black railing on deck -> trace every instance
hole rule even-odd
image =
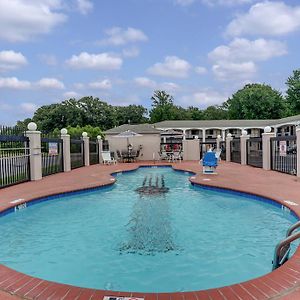
[[[84,149],[83,140],[71,139],[70,151],[71,153],[71,169],[79,168],[84,166]]]
[[[98,164],[99,162],[99,146],[97,141],[90,140],[89,143],[89,153],[90,165]]]
[[[252,166],[262,168],[263,166],[263,158],[262,143],[262,139],[260,138],[251,138],[247,140],[247,164]]]
[[[278,137],[271,138],[271,169],[277,171],[293,175],[296,175],[297,171],[297,149],[296,136],[284,136]]]
[[[238,139],[234,139],[230,142],[231,144],[231,162],[240,163],[241,163],[241,153],[240,142],[240,138],[236,138]]]

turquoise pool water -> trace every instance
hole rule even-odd
[[[169,168],[142,168],[134,172],[117,175],[117,183],[111,188],[74,195],[43,202],[0,218],[0,263],[22,272],[45,279],[75,285],[101,289],[148,292],[165,292],[199,290],[231,284],[253,278],[270,272],[272,267],[271,263],[275,244],[284,237],[286,230],[296,219],[291,215],[272,205],[236,195],[214,191],[206,190],[191,186],[188,180],[189,174],[174,171]],[[154,189],[150,195],[148,188],[136,192],[136,188],[149,185],[149,180]],[[156,186],[164,189],[157,191]]]

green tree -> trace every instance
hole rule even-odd
[[[263,84],[248,84],[242,89],[241,89],[234,94],[223,104],[224,108],[228,110],[228,115],[229,119],[275,119],[280,118],[285,116],[287,111],[287,106],[285,101],[280,92],[272,88],[271,86]]]
[[[127,124],[129,122],[132,124],[137,124],[146,123],[148,120],[146,116],[148,110],[141,105],[130,105],[128,106],[117,106],[115,107],[116,117],[116,121],[117,125]]]
[[[174,108],[173,97],[165,92],[166,91],[157,90],[151,98],[152,102],[152,108],[150,111],[150,117],[151,123],[154,123],[166,120],[173,120],[174,118]]]
[[[203,116],[203,119],[208,120],[223,120],[228,118],[228,111],[222,106],[209,106],[202,112]]]
[[[190,120],[200,120],[204,119],[203,111],[197,107],[191,106],[190,106],[186,109],[187,119]]]
[[[75,127],[67,126],[68,133],[71,137],[72,138],[81,138],[83,132],[87,132],[89,137],[93,139],[96,139],[99,134],[103,139],[104,135],[104,134],[102,130],[98,127],[92,127],[91,125],[87,125],[82,127],[78,126]],[[53,131],[53,135],[56,136],[60,136],[60,130],[62,129],[57,128]]]
[[[296,69],[298,70],[294,70],[292,75],[287,79],[286,84],[288,88],[286,94],[287,94],[286,99],[289,106],[290,111],[289,114],[291,115],[300,114],[300,69]]]

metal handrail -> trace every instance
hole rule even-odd
[[[292,235],[293,231],[300,227],[300,221],[297,222],[291,226],[289,228],[286,233],[286,237],[290,237],[288,236]]]
[[[290,251],[290,243],[300,238],[300,231],[294,234],[287,237],[283,240],[278,243],[275,248],[273,263],[273,267],[272,270],[274,270],[281,266],[282,265],[288,260],[288,256]],[[294,227],[298,222],[291,227]]]

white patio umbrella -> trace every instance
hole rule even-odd
[[[127,148],[129,145],[129,138],[135,137],[139,137],[143,135],[134,132],[130,130],[126,130],[126,131],[120,133],[112,137],[117,138],[126,138],[127,140]]]

